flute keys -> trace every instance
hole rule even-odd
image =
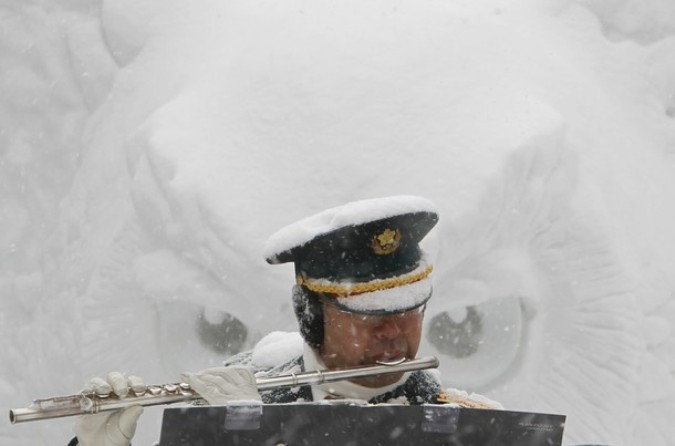
[[[82,396],[79,400],[80,409],[81,409],[83,413],[93,413],[95,408],[94,401],[90,398],[83,395]]]
[[[162,388],[157,386],[149,386],[148,385],[147,390],[151,395],[156,396],[162,393]]]
[[[111,385],[105,380],[99,377],[96,377],[91,379],[87,387],[83,392],[92,394],[100,398],[107,398],[113,389]]]
[[[181,395],[189,396],[193,395],[193,392],[191,386],[187,383],[180,382],[178,386],[179,386],[179,390]]]
[[[165,385],[164,386],[164,390],[168,393],[177,393],[179,386],[175,384],[167,384]]]
[[[147,387],[144,382],[142,378],[135,376],[128,376],[128,384],[132,393],[137,396],[141,396],[145,394],[147,390]]]

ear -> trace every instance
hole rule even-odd
[[[310,291],[301,286],[296,285],[293,288],[292,298],[294,311],[299,324],[300,332],[303,338],[307,344],[314,348],[318,348],[323,344],[324,334],[324,328],[323,305],[319,297]]]

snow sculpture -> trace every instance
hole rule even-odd
[[[266,266],[261,252],[265,237],[283,225],[323,208],[355,199],[396,194],[425,195],[439,205],[441,220],[426,249],[436,253],[435,294],[427,310],[426,352],[441,356],[446,383],[489,394],[509,407],[568,413],[567,442],[666,445],[674,433],[666,414],[673,413],[675,311],[673,201],[675,62],[671,2],[525,2],[516,6],[495,2],[316,2],[185,2],[149,1],[56,2],[51,6],[2,6],[7,34],[23,37],[5,40],[0,48],[13,69],[4,78],[1,111],[8,123],[2,133],[2,243],[0,283],[8,304],[0,315],[0,333],[10,341],[0,368],[2,400],[21,407],[30,398],[78,389],[86,377],[119,368],[161,383],[183,371],[213,365],[230,352],[250,347],[267,331],[294,329],[290,306],[291,270]],[[71,435],[66,421],[29,430],[1,428],[0,438],[30,444]],[[157,416],[147,412],[137,434],[138,444],[151,444],[157,434]]]

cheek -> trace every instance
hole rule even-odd
[[[398,327],[400,328],[403,333],[409,334],[416,333],[421,331],[422,323],[422,317],[417,315],[413,317],[412,314],[411,316],[399,319],[397,322]]]
[[[325,339],[335,346],[340,346],[344,349],[349,349],[353,346],[359,346],[363,344],[365,339],[363,331],[350,321],[343,318],[330,318],[325,325]]]
[[[413,320],[406,324],[405,333],[408,343],[412,346],[417,347],[420,342],[422,334],[422,318],[420,317],[419,319]]]
[[[368,341],[372,337],[370,331],[361,327],[351,324],[349,324],[344,337],[344,341],[350,345],[354,346],[356,348],[362,348],[367,345]]]
[[[421,331],[421,327],[419,327],[419,328],[414,331],[416,332],[411,333],[408,338],[411,345],[415,347],[416,349],[419,345],[421,340],[421,335],[422,335]]]

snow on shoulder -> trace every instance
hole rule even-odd
[[[256,368],[271,368],[288,362],[302,355],[303,351],[303,340],[298,332],[290,332],[274,331],[262,338],[255,346],[252,351],[251,364]]]
[[[331,208],[291,224],[279,230],[268,239],[264,248],[264,257],[273,261],[278,254],[294,247],[303,245],[319,235],[328,233],[346,226],[355,225],[378,220],[406,213],[425,212],[437,213],[437,207],[430,201],[421,197],[409,195],[395,196],[355,201],[337,207]]]

